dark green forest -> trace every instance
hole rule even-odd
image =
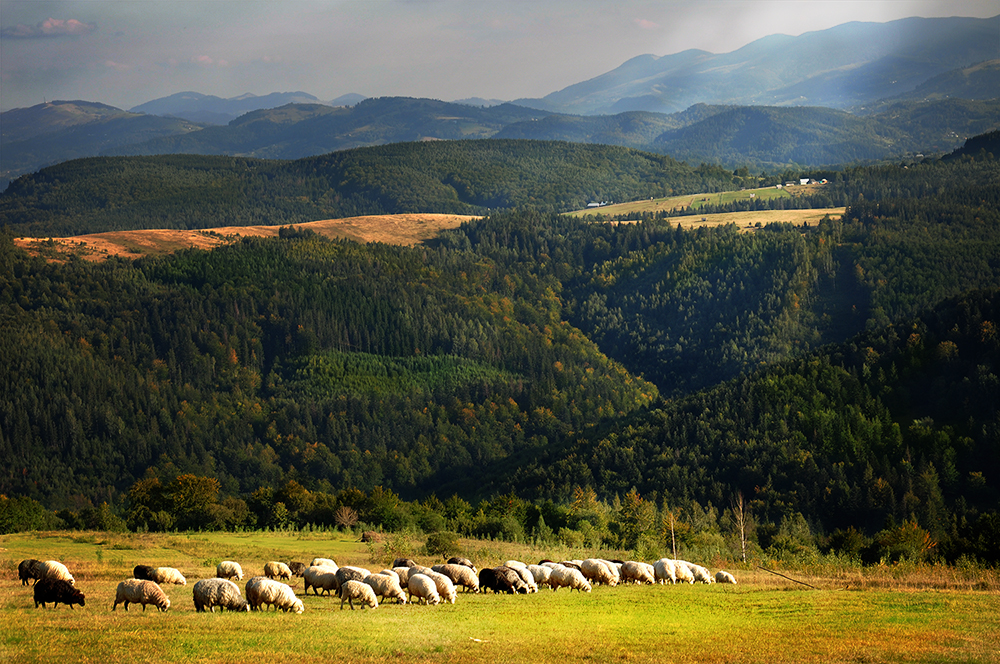
[[[630,200],[643,197],[726,190],[741,186],[725,168],[706,166],[692,167],[668,157],[620,147],[537,141],[485,140],[407,143],[344,151],[292,161],[186,155],[147,157],[106,157],[69,161],[14,180],[0,196],[0,224],[15,227],[19,236],[75,235],[116,230],[168,228],[193,229],[237,225],[284,225],[359,215],[425,212],[481,215],[493,210],[525,207],[546,212],[561,212],[583,208],[591,201]]]
[[[1000,464],[1000,169],[991,137],[948,159],[831,173],[828,197],[849,204],[844,219],[804,228],[775,224],[747,233],[733,226],[683,231],[668,218],[612,225],[558,216],[556,203],[494,212],[418,249],[332,241],[288,227],[275,239],[247,239],[224,248],[130,261],[49,263],[15,248],[9,227],[0,239],[0,375],[0,490],[4,528],[53,525],[170,529],[344,525],[353,519],[383,528],[414,527],[487,536],[544,538],[641,548],[662,545],[668,515],[692,550],[719,552],[730,534],[727,516],[740,495],[754,522],[754,545],[778,557],[819,549],[873,561],[901,557],[973,558],[995,564],[1000,546],[1000,497],[994,475]],[[44,198],[62,191],[49,169],[46,182],[23,178],[3,210],[44,214]],[[681,187],[635,178],[633,187]],[[102,167],[156,162],[102,160]]]

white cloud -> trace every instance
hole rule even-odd
[[[91,34],[97,30],[97,23],[87,23],[74,19],[61,19],[49,18],[38,23],[34,26],[19,24],[0,30],[0,37],[7,39],[39,39],[78,36]]]

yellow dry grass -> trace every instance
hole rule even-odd
[[[198,230],[172,230],[168,229],[119,231],[60,238],[17,238],[14,243],[36,255],[44,255],[56,261],[74,254],[85,260],[98,261],[115,256],[133,259],[145,256],[166,254],[186,248],[208,249],[233,242],[242,237],[277,237],[280,226],[231,226]],[[460,223],[476,218],[471,216],[444,214],[394,214],[332,219],[296,224],[296,228],[308,229],[326,237],[348,239],[363,243],[376,242],[406,246],[413,246],[435,237],[442,231],[459,227]]]

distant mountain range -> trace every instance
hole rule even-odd
[[[1000,58],[1000,16],[989,19],[959,18],[911,18],[885,23],[849,23],[799,36],[771,35],[730,53],[718,55],[694,49],[667,56],[642,55],[631,59],[614,70],[537,99],[519,99],[514,103],[550,111],[580,115],[611,114],[634,110],[674,113],[698,103],[733,105],[820,106],[845,109],[907,94],[933,78],[977,63]],[[997,96],[995,84],[989,97]]]
[[[908,19],[883,24],[853,23],[796,37],[774,35],[722,56],[694,50],[663,57],[640,56],[605,74],[543,97],[508,103],[476,98],[457,103],[407,98],[367,99],[355,93],[324,102],[304,91],[224,98],[192,92],[179,93],[124,110],[93,102],[61,101],[0,113],[0,189],[18,175],[76,157],[185,153],[291,159],[350,148],[408,141],[477,138],[519,138],[614,144],[669,154],[680,159],[765,167],[828,165],[896,157],[915,152],[952,150],[969,136],[998,128],[1000,117],[996,100],[1000,90],[1000,15],[991,19]]]

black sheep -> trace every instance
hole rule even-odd
[[[85,595],[67,581],[50,579],[40,579],[33,588],[35,606],[37,609],[40,603],[44,609],[46,603],[53,603],[53,608],[60,603],[69,605],[72,610],[74,604],[85,606]]]
[[[302,577],[307,566],[305,563],[299,562],[289,562],[288,566],[294,577]]]
[[[528,587],[517,572],[509,566],[497,566],[494,570],[499,581],[505,585],[509,585],[511,589],[505,592],[524,594],[528,594]]]
[[[480,592],[485,592],[486,589],[490,589],[495,593],[500,593],[515,594],[515,588],[510,577],[503,570],[511,569],[499,567],[497,568],[485,568],[479,571]],[[512,573],[517,574],[510,570]]]
[[[143,580],[157,581],[153,577],[156,568],[148,565],[136,565],[133,570],[133,578]]]
[[[36,580],[40,578],[40,574],[36,568],[40,561],[33,559],[27,559],[20,562],[18,568],[19,577],[22,583],[22,587],[28,585],[28,580]]]

